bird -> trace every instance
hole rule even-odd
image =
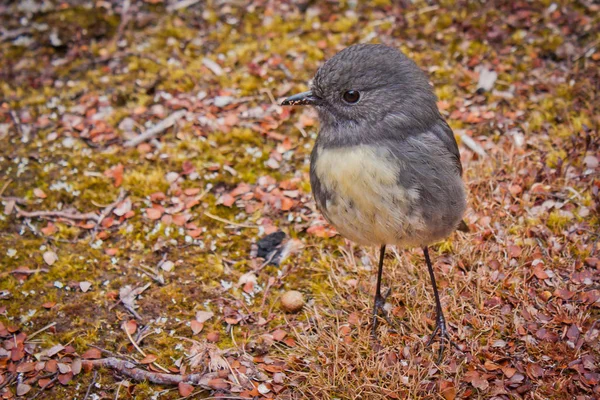
[[[429,246],[446,238],[461,225],[467,204],[467,195],[462,176],[463,171],[458,146],[452,130],[438,109],[437,98],[426,74],[408,57],[396,48],[381,44],[356,44],[345,48],[326,61],[317,71],[308,91],[293,95],[282,101],[283,106],[308,105],[317,109],[319,130],[310,158],[310,184],[317,208],[328,222],[344,237],[360,245],[379,246],[379,259],[371,328],[371,335],[376,337],[379,316],[387,317],[384,307],[390,288],[384,296],[381,289],[386,245],[401,248],[420,247],[424,254],[435,299],[436,324],[427,346],[439,333],[441,359],[446,341],[454,345],[447,328],[429,252]]]

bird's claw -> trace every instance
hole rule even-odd
[[[390,318],[388,312],[384,308],[386,302],[391,292],[391,288],[388,288],[384,295],[376,295],[374,305],[373,314],[372,329],[371,333],[373,338],[377,338],[377,334],[376,330],[378,325],[379,317],[383,317],[383,318],[389,325],[395,329],[399,325]]]
[[[436,321],[436,326],[429,339],[426,345],[426,348],[430,346],[438,333],[440,337],[440,344],[439,353],[438,357],[437,364],[441,363],[445,346],[446,341],[460,351],[462,351],[456,343],[450,339],[450,335],[446,327],[445,317],[441,314],[438,314]]]

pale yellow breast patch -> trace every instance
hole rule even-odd
[[[422,219],[410,204],[418,199],[417,191],[404,189],[398,183],[398,177],[403,168],[402,160],[394,159],[387,149],[363,145],[342,148],[328,149],[319,148],[314,170],[322,186],[332,195],[327,204],[321,205],[328,220],[346,237],[361,244],[402,244],[415,238],[412,232],[423,225]]]

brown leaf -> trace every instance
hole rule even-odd
[[[160,219],[162,215],[162,211],[158,210],[160,209],[152,208],[148,208],[144,211],[146,211],[146,216],[151,220],[156,220]]]
[[[206,336],[208,342],[214,343],[218,342],[220,338],[220,336],[219,332],[213,331],[208,334],[207,337]]]
[[[178,383],[178,388],[180,396],[184,397],[188,397],[192,394],[194,390],[194,386],[190,384],[182,382]]]
[[[64,374],[59,374],[58,376],[58,380],[62,385],[66,385],[71,381],[73,377],[73,373],[71,372]]]
[[[74,360],[73,361],[71,365],[71,371],[72,371],[74,375],[78,375],[81,371],[82,367],[82,363],[81,359],[78,358]]]
[[[440,381],[440,392],[442,396],[443,396],[445,400],[454,400],[456,397],[456,389],[454,383],[451,381]]]
[[[155,355],[151,354],[147,354],[143,359],[138,362],[141,364],[148,364],[152,363],[157,360],[158,357]]]
[[[120,187],[123,181],[123,174],[124,168],[122,164],[119,164],[115,166],[104,172],[104,175],[113,179],[115,188],[116,187]]]
[[[539,279],[545,279],[549,278],[548,274],[546,273],[544,269],[544,265],[540,263],[541,264],[537,264],[533,269],[533,272],[535,276]]]
[[[566,289],[556,289],[554,293],[554,295],[563,299],[564,300],[568,300],[572,298],[575,294],[575,292],[570,291]]]
[[[207,321],[213,317],[214,315],[214,313],[213,312],[205,311],[197,311],[196,314],[196,320],[199,322],[203,323]]]
[[[218,204],[221,204],[227,207],[231,207],[234,203],[235,202],[235,198],[231,195],[227,193],[224,193],[219,199]]]
[[[16,372],[21,373],[25,373],[33,371],[35,368],[35,363],[31,362],[26,362],[18,365],[16,369]]]
[[[274,365],[264,365],[263,369],[269,372],[274,373],[281,372],[283,371],[283,367],[282,366]]]
[[[43,190],[39,188],[35,188],[33,191],[33,194],[37,197],[43,199],[47,198],[47,196]]]
[[[360,320],[359,315],[357,312],[353,312],[349,315],[348,319],[348,323],[351,325],[352,325],[356,326],[360,324]]]
[[[190,323],[190,326],[192,330],[195,335],[199,334],[202,330],[204,326],[203,323],[200,322],[196,320],[192,320]]]
[[[57,372],[58,368],[57,361],[53,359],[49,360],[48,360],[45,365],[45,370],[52,373]]]
[[[27,384],[21,383],[17,385],[17,389],[16,392],[18,396],[23,396],[31,390],[31,386]]]
[[[509,256],[512,258],[517,258],[521,255],[522,251],[520,247],[516,245],[509,245],[507,249],[508,251]]]
[[[83,353],[81,357],[84,359],[100,359],[101,357],[101,352],[99,349],[93,348],[91,348],[89,349]]]
[[[214,389],[227,389],[229,388],[229,384],[224,380],[220,378],[216,378],[208,381],[208,386]]]
[[[282,341],[285,337],[287,334],[287,332],[281,329],[276,329],[272,334],[274,340],[278,341]]]
[[[567,331],[566,335],[569,340],[574,343],[577,342],[578,338],[579,338],[580,332],[577,326],[578,325],[572,324]]]
[[[47,226],[43,228],[40,229],[40,230],[44,235],[48,236],[54,234],[57,230],[56,226],[51,222],[48,222]]]
[[[50,378],[42,378],[38,380],[38,385],[43,389],[47,388],[52,381],[52,379]]]
[[[530,378],[535,379],[543,376],[544,372],[544,369],[537,364],[528,364],[526,367],[527,373]]]
[[[122,327],[123,331],[124,330],[131,335],[135,333],[137,329],[137,322],[134,320],[130,320],[123,322]]]

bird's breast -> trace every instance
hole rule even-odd
[[[311,183],[317,205],[328,221],[344,236],[356,242],[367,245],[396,244],[415,245],[410,241],[416,238],[410,233],[422,227],[423,221],[416,205],[419,195],[418,190],[402,187],[398,178],[404,168],[402,160],[394,157],[387,148],[368,145],[358,145],[338,148],[314,147],[311,166]]]

